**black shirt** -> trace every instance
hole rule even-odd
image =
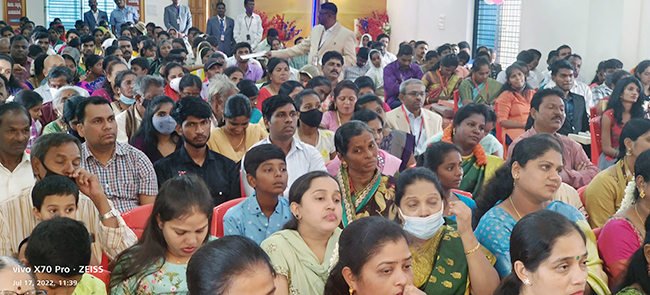
[[[159,188],[167,180],[174,177],[187,174],[194,174],[202,178],[210,189],[213,200],[215,206],[232,199],[239,198],[241,193],[240,189],[239,168],[237,164],[228,158],[211,150],[207,149],[207,156],[202,166],[197,165],[189,155],[184,146],[182,148],[155,163],[154,168],[157,176]]]

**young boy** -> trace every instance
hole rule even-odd
[[[76,215],[79,196],[79,188],[70,178],[58,175],[54,175],[44,178],[36,183],[32,191],[33,211],[38,221],[53,219],[55,217],[66,217],[72,219],[76,219]]]
[[[69,294],[73,295],[77,294],[81,295],[89,294],[102,295],[107,294],[105,284],[100,280],[84,272],[90,271],[91,243],[90,236],[83,223],[69,218],[56,217],[42,222],[33,230],[26,248],[25,254],[28,265],[32,268],[39,283],[39,289],[44,289],[49,295]]]
[[[251,149],[245,154],[244,167],[247,173],[246,179],[255,192],[252,197],[246,199],[226,212],[223,223],[225,235],[238,235],[250,238],[258,244],[283,227],[292,217],[288,200],[279,196],[286,189],[288,178],[286,168],[285,155],[282,149],[272,144],[262,144]]]
[[[131,70],[135,72],[138,76],[143,76],[148,74],[149,66],[149,62],[147,58],[141,57],[137,57],[139,58],[132,59],[131,62]]]

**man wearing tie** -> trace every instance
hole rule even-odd
[[[90,8],[90,10],[84,13],[84,23],[88,25],[89,29],[92,32],[98,25],[101,20],[108,21],[108,16],[106,12],[98,9],[97,0],[89,0],[88,4]]]
[[[177,32],[181,33],[183,37],[187,35],[189,30],[192,26],[192,16],[189,7],[184,5],[180,5],[179,0],[172,0],[172,5],[165,7],[164,14],[164,24],[168,31],[171,27],[177,30]]]
[[[233,54],[232,49],[236,43],[233,35],[234,23],[233,19],[225,15],[226,11],[226,6],[224,2],[220,2],[216,4],[217,16],[213,17],[208,20],[207,25],[206,34],[216,37],[219,41],[219,50],[230,56]]]
[[[352,66],[356,64],[356,51],[355,49],[357,41],[354,33],[340,24],[336,17],[338,10],[335,4],[331,3],[323,3],[319,13],[319,19],[320,25],[315,26],[311,31],[310,36],[297,45],[283,50],[271,51],[266,54],[266,58],[277,57],[287,59],[293,57],[302,56],[309,53],[309,63],[313,65],[317,64],[321,61],[324,54],[329,51],[335,51],[341,53],[344,57],[345,62],[344,67]]]

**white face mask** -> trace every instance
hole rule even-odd
[[[444,205],[443,203],[441,210],[438,212],[426,217],[414,217],[406,216],[399,208],[399,211],[405,222],[404,225],[404,230],[416,237],[423,240],[427,240],[434,236],[438,231],[444,224],[443,211],[444,213]]]

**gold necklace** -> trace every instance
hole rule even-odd
[[[245,134],[244,134],[241,139],[239,144],[238,145],[233,147],[234,150],[237,150],[242,144],[244,140],[245,136]],[[227,133],[226,135],[228,137],[229,137]],[[225,130],[224,131],[225,133]]]
[[[641,216],[638,211],[638,203],[636,203],[634,207],[635,211],[637,215],[637,216],[641,222],[641,224],[645,224],[645,222],[641,217]]]
[[[509,198],[509,199],[512,206],[515,211],[516,214],[518,215],[519,219],[522,219],[522,217],[515,206],[513,200],[512,202],[512,197]]]

